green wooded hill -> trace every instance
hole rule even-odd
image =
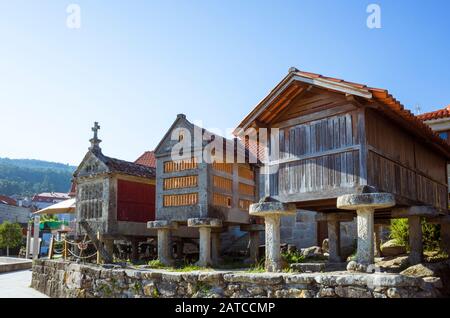
[[[52,162],[30,159],[18,159],[0,158],[0,194],[7,195],[31,195],[42,192],[68,192],[70,188],[72,175],[76,167],[64,164]]]

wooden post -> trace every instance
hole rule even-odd
[[[68,245],[66,239],[66,235],[64,235],[63,240],[63,256],[64,260],[67,260],[68,252]]]
[[[110,255],[105,249],[102,244],[97,238],[95,233],[90,226],[87,221],[83,220],[82,220],[80,221],[79,222],[80,226],[84,229],[99,253],[101,254],[101,257],[105,263],[109,264],[113,263],[113,255]]]
[[[97,249],[97,253],[96,257],[97,257],[96,259],[96,263],[99,264],[101,263],[101,256],[99,250],[100,249]],[[98,244],[102,244],[100,238],[100,233],[101,232],[97,231],[97,239],[98,239],[100,243]]]
[[[53,258],[54,240],[54,236],[52,235],[50,239],[49,247],[48,258],[51,259]]]

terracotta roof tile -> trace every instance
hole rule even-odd
[[[150,167],[155,168],[156,168],[156,160],[155,156],[154,151],[147,151],[143,153],[134,163]]]
[[[445,151],[449,156],[450,152],[450,146],[443,140],[427,125],[423,121],[426,116],[430,116],[431,119],[438,118],[444,118],[438,116],[444,116],[446,117],[450,115],[450,107],[446,108],[445,110],[439,111],[434,115],[424,114],[420,116],[415,116],[412,112],[407,109],[385,89],[369,87],[363,84],[350,82],[340,79],[324,76],[320,74],[302,71],[295,69],[292,71],[287,76],[296,75],[314,79],[320,78],[325,80],[337,82],[352,86],[358,89],[367,89],[372,95],[372,99],[388,107],[396,116],[401,118],[414,127],[414,131],[423,135],[428,139]],[[254,113],[261,105],[261,103],[241,122],[240,127],[248,119],[250,115]],[[272,92],[277,89],[278,86],[272,90]]]
[[[449,104],[446,108],[435,111],[422,114],[417,116],[417,117],[423,121],[433,120],[437,119],[450,118],[450,106]]]
[[[17,206],[17,204],[16,200],[13,199],[7,196],[1,195],[0,196],[0,204],[4,204],[13,206]]]

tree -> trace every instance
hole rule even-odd
[[[0,248],[6,248],[7,250],[7,256],[9,256],[9,247],[14,248],[18,246],[22,243],[22,230],[19,224],[17,223],[12,223],[8,221],[6,221],[1,224],[0,225]]]

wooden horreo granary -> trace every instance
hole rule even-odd
[[[270,158],[261,169],[269,173],[269,177],[261,175],[264,179],[261,194],[279,202],[295,204],[296,208],[317,211],[329,225],[331,257],[338,259],[339,247],[333,246],[332,238],[339,244],[339,222],[353,217],[351,210],[358,215],[358,251],[361,261],[367,263],[373,262],[372,234],[376,225],[393,217],[409,217],[413,253],[417,249],[416,262],[421,258],[421,244],[417,243],[415,232],[420,232],[420,217],[440,217],[448,215],[447,162],[450,158],[450,146],[385,90],[301,71],[291,67],[288,74],[240,123],[236,132],[242,136],[247,129],[253,128],[259,131],[264,127],[271,132],[279,131],[278,141],[279,156]],[[273,140],[269,144],[270,151],[277,151]],[[255,215],[262,215],[258,206]],[[373,211],[363,217],[363,211]],[[369,227],[363,229],[359,227],[365,224]]]
[[[147,237],[154,234],[145,227],[147,222],[155,219],[155,183],[156,173],[155,168],[109,157],[103,154],[99,145],[100,141],[97,136],[97,132],[100,127],[96,122],[93,130],[95,135],[91,140],[91,147],[78,167],[74,174],[74,181],[76,185],[76,205],[77,235],[91,234],[99,236],[111,258],[112,257],[114,240],[127,240],[132,242],[133,252],[133,258],[136,258],[138,241],[145,241]],[[88,225],[89,229],[82,227],[83,223]]]

